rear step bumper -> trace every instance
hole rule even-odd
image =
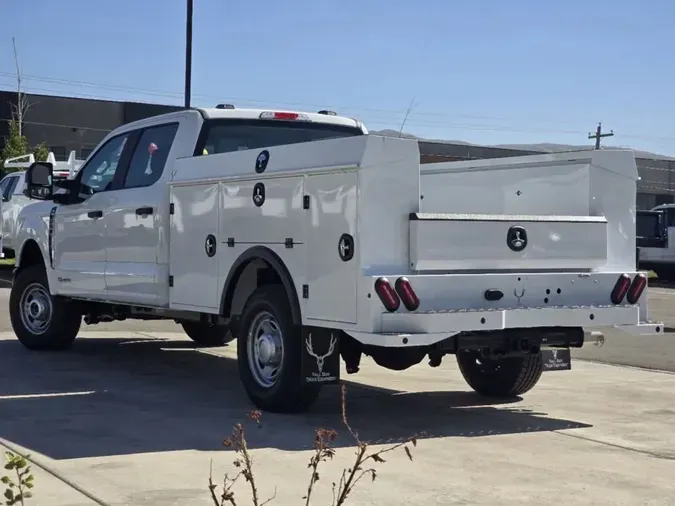
[[[404,347],[432,345],[460,332],[483,331],[496,331],[514,328],[561,327],[580,327],[586,329],[593,329],[597,333],[587,334],[590,340],[600,341],[591,337],[613,328],[634,335],[656,335],[663,332],[663,324],[639,322],[639,306],[578,306],[556,307],[548,306],[539,308],[480,310],[429,311],[411,313],[382,313],[382,333],[371,333],[348,330],[347,333],[363,344],[390,347]]]

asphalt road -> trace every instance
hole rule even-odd
[[[651,369],[657,369],[675,372],[675,333],[669,332],[657,336],[637,337],[614,331],[606,333],[606,341],[603,347],[587,346],[579,350],[573,350],[573,357],[611,364],[627,365]],[[659,287],[648,289],[651,319],[665,323],[667,330],[675,330],[675,284],[673,288]],[[83,326],[83,332],[93,331],[170,332],[180,332],[181,328],[172,321],[146,321],[130,320],[122,322],[103,323],[92,326]],[[11,271],[5,268],[0,270],[0,331],[11,331],[11,325],[9,321],[7,300],[10,291],[2,288],[11,288]]]

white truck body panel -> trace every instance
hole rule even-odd
[[[410,253],[411,269],[418,271],[504,270],[594,269],[604,267],[607,261],[607,223],[604,217],[574,216],[535,216],[468,214],[421,214],[418,219],[410,221]],[[505,238],[510,227],[525,224],[530,246],[517,255],[504,255],[510,253]]]
[[[502,215],[604,217],[607,222],[607,259],[603,269],[620,270],[635,267],[635,218],[637,169],[632,150],[594,150],[485,160],[424,164],[421,169],[423,198],[420,205],[423,213],[472,213]],[[582,239],[578,247],[589,248],[589,257],[595,257],[596,241],[587,241]],[[574,228],[587,230],[585,226]]]
[[[646,298],[632,307],[613,307],[608,298],[620,273],[634,271],[634,206],[637,174],[632,151],[568,153],[509,159],[431,164],[424,166],[420,193],[419,151],[414,140],[368,136],[275,147],[268,169],[261,175],[252,171],[258,151],[246,151],[176,161],[174,178],[169,184],[176,209],[171,228],[171,308],[218,312],[222,298],[222,281],[239,255],[254,245],[264,245],[275,252],[289,268],[298,294],[307,286],[309,297],[300,299],[303,325],[340,327],[363,343],[396,346],[430,344],[459,331],[504,329],[519,326],[574,326],[637,325],[646,318]],[[388,314],[371,289],[377,276],[407,276],[422,301],[414,315],[403,308]],[[506,249],[506,230],[515,223],[527,228],[530,246],[519,254]],[[338,239],[343,232],[355,237],[354,261],[344,262],[338,256]],[[211,260],[203,260],[204,238],[210,231],[219,230],[218,254]],[[267,200],[261,209],[252,204],[253,189],[256,182],[265,183]],[[486,289],[499,287],[507,295],[500,302],[487,302],[483,296]],[[411,220],[409,215],[420,212],[443,213],[441,221]],[[310,209],[302,210],[302,195],[310,196]],[[475,214],[481,207],[496,214]],[[283,246],[288,238],[293,239],[293,248]],[[235,240],[233,247],[226,246],[228,236]],[[565,198],[557,186],[562,180]]]
[[[269,147],[270,161],[264,173],[254,171],[259,148],[195,157],[195,137],[205,119],[193,110],[161,116],[161,123],[180,123],[162,177],[150,187],[99,192],[80,204],[64,206],[43,203],[28,207],[22,221],[22,241],[34,236],[49,259],[49,211],[54,208],[54,269],[48,269],[52,293],[96,300],[219,315],[226,280],[240,256],[255,246],[273,252],[287,269],[298,296],[303,325],[340,329],[363,343],[395,347],[433,344],[459,332],[543,326],[585,327],[624,326],[641,335],[656,327],[647,321],[647,296],[632,304],[610,305],[610,293],[621,273],[635,274],[635,194],[637,171],[631,150],[597,151],[425,165],[421,172],[417,141],[368,135]],[[373,289],[376,278],[406,276],[420,299],[419,309],[387,312]],[[508,228],[516,223],[528,231],[529,246],[517,253],[505,247]],[[339,255],[342,234],[353,236],[353,257],[345,261]],[[155,117],[118,128],[110,137],[159,123]],[[259,207],[252,201],[257,183],[265,185],[265,204]],[[243,290],[232,303],[232,314],[239,312],[250,292]],[[499,289],[505,296],[492,302],[483,297],[487,289]],[[357,125],[354,120],[318,115],[321,121]],[[209,257],[205,240],[210,233],[215,239],[215,254]],[[243,274],[240,282],[255,287],[254,272]],[[85,219],[89,211],[105,209],[102,219]],[[204,116],[228,116],[234,111],[209,110]],[[147,205],[154,209],[152,216],[140,216],[136,210]],[[439,216],[439,221],[420,219],[425,213]]]

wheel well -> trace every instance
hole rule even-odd
[[[221,304],[221,314],[226,317],[235,316],[240,314],[247,299],[254,290],[261,286],[276,284],[280,284],[284,286],[290,303],[293,322],[299,325],[301,324],[301,314],[298,296],[292,277],[281,259],[270,249],[260,246],[256,246],[243,253],[234,263],[223,288]]]
[[[28,240],[22,248],[18,258],[18,263],[17,272],[33,265],[44,265],[44,259],[39,246],[34,240]]]

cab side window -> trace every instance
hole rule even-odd
[[[144,129],[137,143],[131,159],[123,188],[133,188],[150,186],[159,180],[164,170],[166,162],[178,129],[178,123],[174,123],[151,127]]]
[[[15,192],[18,183],[20,178],[20,176],[16,175],[18,176],[11,177],[10,180],[6,193],[6,200],[11,200],[12,196]]]
[[[3,201],[8,201],[11,194],[12,183],[17,178],[14,176],[6,176],[0,183],[0,195]]]
[[[87,193],[97,193],[108,189],[118,168],[119,161],[128,139],[131,134],[126,133],[111,139],[99,149],[87,163],[80,170],[80,181]]]

